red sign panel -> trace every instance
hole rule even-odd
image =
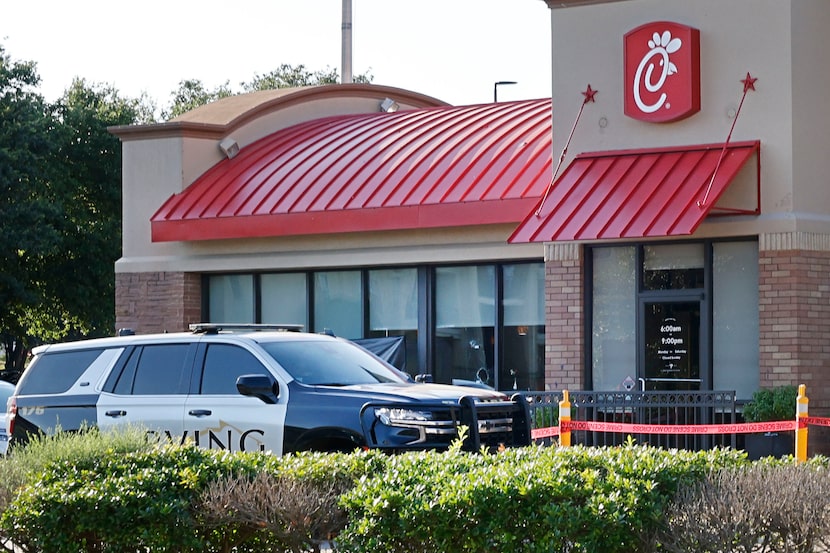
[[[627,116],[640,120],[655,123],[676,121],[690,116],[700,111],[700,65],[699,30],[677,23],[661,21],[645,24],[627,33],[624,37],[624,111]]]

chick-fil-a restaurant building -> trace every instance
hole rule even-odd
[[[823,57],[830,46],[830,7],[825,0],[547,0],[551,22],[552,98],[455,107],[428,96],[388,86],[355,84],[259,92],[220,100],[165,123],[112,129],[123,141],[124,255],[116,264],[116,325],[141,331],[184,330],[192,321],[293,322],[351,338],[405,336],[408,373],[431,373],[436,381],[479,380],[501,389],[592,390],[735,390],[739,399],[748,399],[758,387],[804,383],[810,391],[810,414],[830,414],[830,102],[830,66]]]

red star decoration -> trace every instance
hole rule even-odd
[[[587,90],[581,93],[585,98],[583,103],[594,102],[595,102],[594,96],[596,95],[598,91],[591,88],[590,84],[588,84],[587,89]]]
[[[746,92],[749,90],[755,91],[755,82],[759,79],[751,77],[750,73],[747,71],[746,78],[740,81],[745,85],[743,91]]]

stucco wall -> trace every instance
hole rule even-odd
[[[734,122],[733,141],[761,140],[761,215],[757,217],[710,218],[698,230],[700,236],[730,236],[792,231],[830,232],[830,194],[825,193],[830,166],[830,157],[821,151],[829,136],[826,126],[830,110],[819,98],[830,82],[830,68],[821,58],[830,46],[826,31],[830,17],[826,1],[818,0],[629,0],[551,10],[552,28],[554,131],[554,153],[562,151],[583,100],[582,92],[589,85],[598,91],[594,103],[587,103],[568,150],[568,158],[585,151],[629,149],[725,142]],[[698,114],[674,123],[652,124],[624,116],[623,34],[641,25],[656,21],[672,21],[700,29],[701,108]],[[748,72],[757,79],[755,91],[748,91],[736,122],[735,116],[743,94],[742,80]]]

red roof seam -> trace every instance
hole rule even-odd
[[[364,188],[368,188],[366,197],[362,200],[357,208],[385,207],[391,197],[406,187],[407,181],[406,176],[411,173],[411,170],[396,182],[392,181],[397,171],[403,168],[407,161],[411,161],[410,155],[403,152],[407,150],[416,152],[423,149],[424,136],[431,133],[444,124],[444,111],[430,110],[422,114],[417,118],[405,112],[400,116],[395,118],[396,125],[393,130],[396,136],[405,137],[384,145],[384,163],[380,163],[372,170],[371,177],[378,175],[386,168],[386,174],[377,181],[373,178],[364,180]],[[391,190],[384,196],[380,195],[382,191],[388,188],[387,183],[391,183]],[[426,156],[428,152],[422,151],[418,156]],[[375,181],[375,186],[365,186]],[[404,201],[399,205],[407,205]]]
[[[410,228],[406,225],[466,225],[518,219],[503,209],[491,207],[512,197],[530,206],[546,185],[545,173],[551,168],[550,99],[459,107],[446,107],[352,116],[336,116],[290,126],[245,147],[236,158],[219,162],[182,192],[171,197],[153,216],[153,234],[175,241],[177,235],[197,239],[201,234],[216,236],[201,224],[197,232],[186,231],[185,221],[223,221],[240,217],[280,217],[289,213],[307,213],[323,233],[327,227],[326,219],[315,218],[312,214],[367,210],[380,201],[385,208],[377,220],[378,228]],[[422,214],[400,225],[381,221],[409,205]],[[227,225],[223,222],[217,235],[247,235],[243,220]],[[265,228],[282,235],[282,224],[262,221],[255,223],[260,233]],[[478,208],[460,213],[455,203],[477,203]],[[420,209],[432,205],[440,209],[429,211]],[[446,220],[453,213],[458,214],[454,221]],[[172,223],[162,230],[163,221]]]
[[[416,178],[400,202],[401,205],[407,205],[411,203],[424,204],[440,183],[440,179],[433,179],[433,185],[425,184],[442,159],[447,155],[444,142],[435,140],[431,145],[423,144],[424,151],[412,166],[406,176]],[[488,105],[482,105],[470,110],[461,111],[463,117],[457,117],[459,112],[458,108],[451,110],[442,114],[442,127],[450,126],[457,136],[462,138],[466,135],[461,135],[462,130],[466,131],[472,127],[472,123],[486,120],[489,113]],[[392,204],[395,196],[390,196],[384,204],[386,206]],[[422,167],[425,161],[430,165]]]
[[[478,173],[479,176],[473,184],[464,190],[460,200],[467,201],[484,177],[495,167],[498,169],[494,177],[485,186],[484,190],[476,196],[471,198],[473,201],[487,198],[488,194],[507,172],[520,158],[517,154],[517,143],[522,140],[517,137],[525,135],[532,129],[538,126],[540,117],[538,106],[527,105],[529,106],[517,106],[511,118],[514,122],[511,128],[502,128],[500,136],[493,140],[488,148],[495,150],[484,170]],[[505,194],[511,189],[515,180],[515,176],[507,185],[501,187],[501,193]],[[487,152],[483,151],[479,157],[481,159],[485,158]],[[467,171],[472,171],[472,165],[468,165]],[[504,163],[498,163],[503,159]],[[517,139],[512,139],[513,135]]]

